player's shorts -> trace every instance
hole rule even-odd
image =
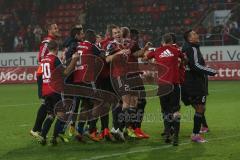
[[[93,83],[86,83],[82,82],[80,83],[74,83],[74,85],[82,87],[81,88],[81,93],[78,94],[80,95],[75,95],[73,96],[77,96],[81,98],[81,99],[84,98],[89,98],[93,97],[94,90],[98,89],[96,88],[96,84],[92,82]]]
[[[97,88],[103,90],[111,92],[114,92],[111,81],[110,76],[109,77],[101,79],[98,80],[96,84]]]
[[[61,96],[61,95],[56,93],[48,96],[46,96],[44,97],[45,101],[45,104],[47,108],[47,113],[50,114],[54,114],[54,107],[56,107],[56,104],[61,102],[62,101]]]
[[[122,96],[130,94],[130,85],[128,84],[126,76],[124,75],[125,76],[112,77],[112,80],[113,88],[116,94],[119,94],[117,95]]]
[[[146,98],[146,93],[143,80],[142,79],[139,75],[134,75],[136,76],[130,76],[127,78],[134,78],[133,81],[130,80],[129,84],[131,88],[131,90],[133,90],[135,96],[136,94],[138,97],[138,98],[142,99]]]
[[[127,75],[129,86],[130,84],[131,89],[135,90],[139,90],[137,89],[144,87],[144,84],[142,79],[139,74],[132,74],[128,76]]]
[[[188,105],[191,104],[192,106],[199,105],[205,105],[206,104],[206,100],[207,96],[205,95],[201,96],[192,96],[184,97],[182,100],[186,106],[188,103]]]
[[[162,96],[160,96],[160,101],[162,113],[172,113],[176,112],[180,110],[180,85],[174,85],[174,87],[173,92],[172,90],[169,94]]]

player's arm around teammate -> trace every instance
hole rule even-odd
[[[62,131],[65,124],[65,122],[63,118],[64,114],[62,110],[55,110],[55,107],[62,104],[61,101],[61,97],[60,93],[57,93],[56,88],[62,87],[61,84],[63,84],[64,79],[63,81],[64,76],[67,76],[74,68],[76,64],[79,57],[80,56],[76,53],[72,56],[72,60],[67,68],[62,68],[59,71],[59,67],[62,67],[62,64],[60,60],[57,56],[58,52],[58,45],[56,41],[53,40],[49,42],[48,46],[49,52],[41,61],[42,68],[43,72],[42,71],[43,83],[42,94],[45,100],[46,105],[47,109],[47,116],[45,122],[44,120],[43,128],[41,132],[39,140],[42,145],[45,145],[47,142],[47,135],[56,115],[58,116],[58,118],[55,124],[53,135],[51,142],[53,144],[57,144],[57,138]]]

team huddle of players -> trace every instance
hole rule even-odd
[[[162,36],[162,45],[158,48],[153,48],[150,41],[141,49],[138,44],[138,30],[114,25],[108,25],[105,39],[97,42],[97,36],[94,30],[89,29],[84,32],[81,25],[77,25],[72,28],[69,36],[63,44],[63,55],[58,55],[59,41],[60,36],[57,24],[52,23],[47,26],[48,34],[41,43],[38,58],[40,66],[37,73],[38,81],[38,89],[39,97],[43,100],[38,112],[34,126],[30,133],[33,136],[44,146],[47,142],[47,135],[55,118],[56,120],[52,137],[49,143],[57,144],[59,138],[65,142],[69,141],[66,135],[75,137],[77,141],[84,141],[84,137],[87,136],[94,141],[100,141],[104,139],[111,141],[125,141],[129,138],[145,139],[150,137],[141,129],[141,125],[144,114],[144,109],[146,105],[147,92],[144,87],[143,70],[149,70],[158,72],[158,76],[155,84],[158,86],[156,96],[160,96],[160,101],[164,124],[164,131],[162,135],[166,143],[172,143],[176,147],[178,144],[180,125],[180,95],[181,85],[184,86],[184,80],[187,74],[185,71],[187,65],[187,71],[194,65],[187,61],[188,57],[188,51],[184,54],[176,44],[176,39],[173,33],[168,33]],[[191,139],[196,142],[206,142],[199,133],[202,125],[202,132],[207,132],[208,129],[204,113],[200,108],[205,106],[205,101],[201,101],[199,96],[204,96],[207,94],[192,95],[187,92],[188,88],[185,91],[185,103],[191,104],[195,109],[193,134]],[[186,41],[190,43],[192,39],[194,40],[195,31],[187,31]],[[109,115],[110,109],[112,112],[112,128],[109,130]],[[101,129],[99,132],[96,124],[99,118],[101,122]],[[209,75],[215,75],[215,70],[211,71],[208,67]],[[203,68],[205,64],[201,64],[201,59],[198,63]],[[138,64],[140,58],[144,64]],[[196,61],[199,57],[194,55]],[[195,124],[195,116],[198,118]]]

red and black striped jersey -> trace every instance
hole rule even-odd
[[[41,61],[49,52],[48,48],[48,44],[50,41],[56,39],[52,36],[49,35],[45,37],[42,42],[41,42],[39,51],[38,56],[38,62],[41,63]],[[37,76],[41,76],[42,74],[42,69],[40,64],[37,71]]]
[[[39,51],[38,56],[38,62],[41,62],[42,58],[44,58],[44,56],[46,56],[49,52],[48,48],[48,44],[50,41],[55,39],[56,38],[50,35],[49,35],[45,37],[42,42],[41,42]]]
[[[126,63],[127,65],[128,55],[126,54],[121,54],[123,55],[119,55],[115,56],[111,63],[111,74],[114,78],[115,77],[126,75],[127,68]],[[120,43],[116,41],[112,41],[108,44],[106,52],[106,57],[112,55],[113,55],[122,50],[123,48],[124,50],[124,46]]]
[[[79,42],[77,47],[77,51],[80,55],[80,57],[77,63],[77,65],[73,74],[73,82],[75,83],[88,82],[86,83],[92,82],[96,81],[95,80],[96,75],[94,74],[95,72],[95,65],[92,58],[89,56],[86,55],[94,55],[99,56],[101,53],[100,49],[94,44],[91,43],[87,41],[83,41],[85,42]]]
[[[43,79],[42,88],[42,95],[45,96],[47,96],[56,93],[56,89],[55,91],[54,88],[58,88],[62,86],[63,79],[62,74],[63,73],[56,74],[61,71],[56,69],[62,64],[60,60],[56,55],[49,53],[42,59],[41,58],[42,76],[42,81]],[[53,74],[54,72],[54,76]]]

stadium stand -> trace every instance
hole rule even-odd
[[[173,32],[177,34],[178,41],[182,42],[182,35],[183,31],[189,28],[195,28],[201,35],[201,40],[204,45],[224,45],[239,44],[240,33],[239,2],[236,0],[191,0],[187,1],[179,0],[128,0],[120,1],[110,0],[106,1],[100,0],[69,0],[51,1],[43,0],[40,4],[38,0],[9,1],[1,0],[0,24],[0,51],[4,52],[19,51],[33,51],[37,49],[42,35],[44,34],[43,29],[46,21],[54,21],[58,24],[64,38],[67,35],[69,30],[73,24],[82,23],[87,28],[91,28],[102,34],[105,32],[106,24],[113,23],[123,26],[129,26],[140,30],[143,43],[150,40],[156,45],[160,43],[161,35],[167,32]],[[225,25],[214,26],[211,24],[204,24],[203,22],[212,11],[225,9],[231,10],[231,16]]]

